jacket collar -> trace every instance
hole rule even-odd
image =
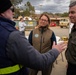
[[[15,26],[16,24],[14,21],[7,19],[3,17],[0,17],[0,22],[10,23],[8,24]]]
[[[76,25],[74,24],[71,30],[73,31],[71,32],[76,31]]]
[[[39,27],[39,31],[43,34],[43,32],[44,32],[48,29],[47,25],[46,27]]]

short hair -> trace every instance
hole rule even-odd
[[[69,7],[72,7],[76,5],[76,1],[74,1],[70,3]]]

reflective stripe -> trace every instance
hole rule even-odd
[[[8,74],[13,73],[20,70],[20,69],[19,65],[14,65],[16,66],[5,67],[7,68],[1,68],[0,71],[0,75],[3,74]]]

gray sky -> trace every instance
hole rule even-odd
[[[28,1],[35,7],[35,12],[37,13],[48,12],[55,13],[59,13],[68,12],[68,8],[70,1],[71,0],[23,0],[22,5],[21,3],[21,7],[23,5]]]

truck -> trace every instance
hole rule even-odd
[[[69,19],[65,18],[61,19],[60,18],[59,25],[62,29],[64,27],[68,28],[69,26]]]

